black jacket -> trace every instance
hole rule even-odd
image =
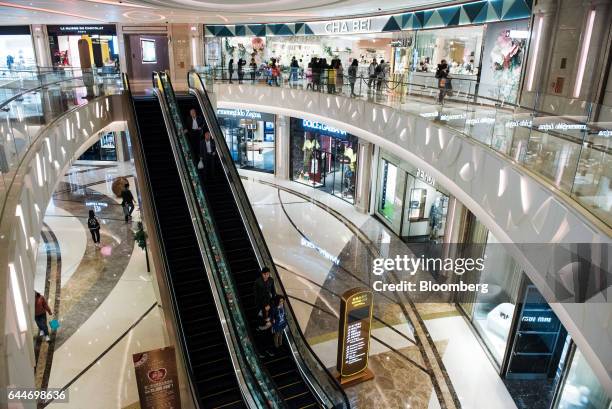
[[[126,204],[133,204],[134,200],[134,199],[133,195],[129,189],[124,189],[126,190],[121,191],[122,202],[121,205],[123,206]]]
[[[203,116],[198,114],[195,119],[199,128],[203,129],[205,126],[205,121]],[[192,127],[193,119],[189,114],[186,120],[185,127],[189,132],[193,131]]]
[[[264,282],[261,276],[255,280],[254,286],[254,290],[255,304],[258,309],[261,309],[265,303],[272,303],[273,298],[276,296],[276,292],[273,278],[268,278],[268,280]]]
[[[200,157],[204,160],[206,160],[208,156],[207,153],[208,153],[206,147],[206,140],[201,138],[199,148],[199,153]],[[212,138],[210,139],[211,145],[211,153],[214,154],[216,153],[216,146],[215,142]]]

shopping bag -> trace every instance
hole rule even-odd
[[[57,331],[59,329],[60,325],[59,321],[56,319],[52,319],[49,323],[50,328],[54,331]]]
[[[204,169],[204,166],[203,161],[204,160],[200,159],[197,165],[197,168],[200,170]]]

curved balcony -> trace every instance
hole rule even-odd
[[[608,269],[606,258],[611,240],[608,182],[610,173],[607,130],[598,128],[602,123],[584,119],[593,116],[592,107],[581,106],[590,112],[584,115],[551,115],[507,104],[502,100],[475,97],[470,84],[456,84],[456,93],[441,105],[436,104],[437,89],[426,84],[412,87],[410,83],[382,83],[380,92],[374,87],[369,91],[362,77],[361,96],[351,97],[346,84],[335,93],[311,91],[307,83],[283,81],[277,86],[268,86],[264,81],[247,81],[230,83],[208,75],[208,87],[213,89],[219,107],[248,109],[320,121],[346,131],[375,144],[423,169],[469,208],[510,251],[549,302],[588,359],[604,383],[612,389],[612,381],[609,370],[612,366],[612,338],[605,336],[612,321],[608,300],[609,282],[593,272],[589,277],[572,275],[570,281],[563,271],[555,267],[552,248],[567,250],[569,264],[574,257],[585,258],[574,243],[585,243],[591,253],[585,257],[598,268]],[[610,108],[598,107],[598,119],[610,114]],[[578,286],[591,288],[586,296],[578,296]],[[579,194],[588,188],[596,193],[589,196]],[[569,281],[580,284],[570,289]],[[568,112],[570,107],[553,109]]]

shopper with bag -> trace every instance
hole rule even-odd
[[[216,150],[216,146],[215,142],[212,138],[210,132],[206,131],[203,138],[200,143],[199,156],[200,154],[200,160],[198,164],[198,170],[202,173],[208,178],[214,178],[215,174]]]
[[[44,340],[48,342],[50,339],[49,334],[49,330],[47,324],[47,314],[52,316],[53,314],[44,296],[37,292],[35,292],[35,321],[39,330],[39,335],[44,336]]]

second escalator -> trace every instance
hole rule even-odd
[[[257,309],[254,298],[253,289],[254,282],[259,276],[259,266],[256,255],[244,224],[227,178],[217,155],[214,166],[215,175],[204,175],[201,180],[214,220],[221,244],[233,278],[237,288],[240,301],[246,316],[253,323],[250,334],[254,334],[254,326]],[[311,408],[318,407],[317,400],[305,382],[286,345],[271,357],[262,353],[264,365],[270,374],[276,386],[279,393],[288,407],[293,408]],[[183,95],[177,94],[177,101],[184,123],[185,129],[192,129],[193,121],[189,113],[191,109],[196,109],[198,117],[202,115],[196,98],[190,95]],[[216,144],[225,143],[216,139]],[[196,144],[192,143],[192,148],[197,149]],[[196,152],[194,157],[199,157]]]

